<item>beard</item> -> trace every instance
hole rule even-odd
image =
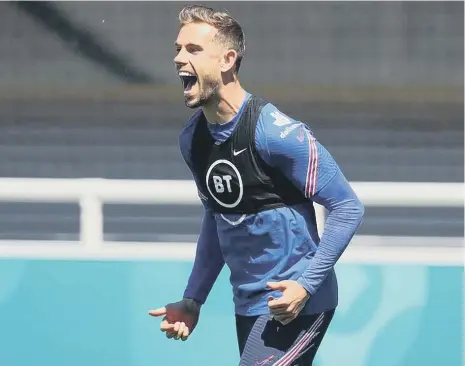
[[[185,95],[185,105],[189,108],[194,109],[205,106],[209,104],[213,101],[218,90],[220,86],[220,81],[208,76],[204,78],[201,85],[198,79],[199,92],[193,95]]]

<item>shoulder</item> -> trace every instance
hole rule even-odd
[[[263,107],[260,114],[260,119],[265,123],[270,123],[276,126],[280,126],[288,124],[297,121],[281,110],[274,104],[268,101]]]
[[[284,143],[294,135],[298,140],[303,132],[313,134],[307,124],[304,123],[292,117],[278,108],[278,107],[271,103],[267,103],[262,109],[257,123],[256,138],[257,147],[259,145],[263,146],[263,144]]]
[[[190,117],[187,123],[182,130],[179,136],[178,142],[182,154],[185,160],[187,161],[190,154],[190,149],[191,143],[196,126],[200,116],[202,112],[200,108]]]

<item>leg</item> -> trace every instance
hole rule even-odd
[[[310,336],[308,344],[304,347],[303,347],[301,352],[297,354],[295,359],[291,365],[294,366],[312,366],[314,359],[334,315],[335,310],[331,310],[321,314],[322,318],[320,321],[317,316],[310,329],[311,334],[313,331],[313,336]],[[287,363],[283,363],[282,365],[287,365]]]
[[[259,316],[242,316],[236,315],[236,328],[239,350],[241,356],[242,356],[247,340],[252,329],[255,323]]]
[[[289,324],[285,326],[270,317],[270,315],[264,315],[254,319],[242,319],[238,318],[238,329],[250,329],[245,346],[241,347],[241,357],[240,366],[308,366],[312,365],[313,360],[324,335],[333,317],[334,310],[319,314],[300,316]],[[240,344],[245,342],[240,340]]]

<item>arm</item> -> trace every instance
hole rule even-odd
[[[160,325],[160,329],[165,332],[168,338],[187,340],[196,327],[199,317],[201,306],[205,303],[206,299],[224,264],[222,254],[219,246],[218,237],[216,230],[216,222],[212,214],[209,210],[205,210],[203,221],[197,247],[196,256],[191,274],[182,300],[174,303],[170,303],[161,308],[149,311],[150,315],[156,317],[165,316]]]
[[[207,297],[223,266],[224,262],[219,242],[217,231],[216,222],[212,212],[208,209],[208,205],[202,201],[204,205],[205,210],[200,233],[197,245],[196,255],[192,271],[186,288],[184,292],[184,298],[180,301],[168,304],[161,308],[149,311],[150,315],[156,317],[164,316],[159,329],[166,333],[167,338],[181,339],[185,341],[194,330],[198,322],[201,305],[205,302]],[[189,147],[192,136],[192,123],[185,128],[180,137],[179,141],[181,153],[187,165],[191,168],[189,163],[190,157]],[[193,177],[196,182],[198,181],[193,173]],[[201,191],[199,195],[202,200]]]
[[[184,293],[184,298],[188,298],[196,300],[199,304],[204,304],[216,280],[224,265],[224,261],[219,242],[217,231],[216,222],[212,212],[208,207],[206,202],[201,199],[205,209],[196,251],[195,261]],[[179,139],[179,143],[181,154],[188,167],[191,169],[190,160],[190,146],[193,130],[193,124],[189,124],[182,132]],[[198,180],[192,171],[194,180],[197,184]]]
[[[196,300],[199,304],[204,304],[216,280],[224,265],[224,259],[220,248],[215,219],[211,210],[205,210],[200,233],[197,245],[196,255],[192,271],[186,288],[184,294],[184,298],[188,298]]]
[[[329,211],[326,221],[325,228],[319,244],[318,248],[307,269],[297,281],[300,284],[312,295],[316,292],[325,279],[329,272],[334,266],[352,239],[362,220],[364,212],[364,208],[340,170],[338,169],[333,178],[312,197],[313,201],[322,205]]]
[[[196,256],[193,268],[182,300],[174,303],[170,303],[161,308],[149,311],[150,315],[156,317],[164,316],[159,329],[166,333],[167,338],[187,340],[196,327],[199,317],[201,307],[204,303],[214,283],[224,264],[223,258],[219,246],[215,220],[210,211],[205,210],[201,231],[198,243]]]
[[[335,161],[325,148],[315,139],[306,125],[295,121],[289,121],[300,125],[285,136],[281,135],[282,131],[291,124],[279,127],[273,124],[271,119],[270,123],[262,123],[258,125],[256,140],[258,150],[263,159],[271,166],[281,170],[288,179],[309,199],[324,206],[329,212],[326,222],[325,229],[316,252],[309,265],[297,282],[311,295],[317,291],[351,240],[360,224],[364,213],[364,208]]]

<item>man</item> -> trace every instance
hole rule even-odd
[[[180,30],[175,44],[177,53],[174,61],[183,84],[185,105],[196,110],[179,138],[182,155],[193,174],[205,210],[194,265],[182,300],[148,312],[153,316],[165,316],[160,326],[169,338],[186,340],[195,328],[201,308],[225,263],[231,271],[230,280],[233,288],[240,358],[240,365],[311,365],[337,305],[337,282],[333,267],[353,236],[362,220],[364,209],[334,160],[324,147],[318,143],[307,126],[285,115],[272,104],[246,92],[240,85],[238,74],[245,48],[243,32],[239,24],[227,14],[201,6],[187,6],[180,13]],[[329,212],[323,237],[318,237],[313,202],[322,204]]]

